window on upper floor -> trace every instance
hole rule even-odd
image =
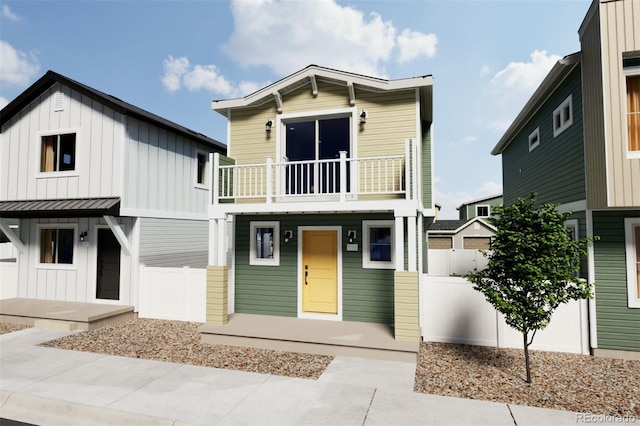
[[[75,170],[76,148],[76,133],[63,134],[42,136],[41,141],[41,161],[40,172],[50,172],[71,171]]]
[[[75,228],[59,227],[52,226],[50,227],[42,227],[39,229],[40,245],[40,254],[39,259],[41,264],[73,264],[74,250],[74,240]]]
[[[627,130],[627,151],[630,156],[635,157],[640,157],[640,69],[635,69],[636,74],[630,74],[626,75],[626,106]]]
[[[531,151],[537,147],[539,145],[540,141],[540,136],[539,127],[538,127],[530,134],[528,139],[529,145],[529,151]]]
[[[640,308],[640,217],[634,218],[625,218],[625,235],[627,282],[628,304],[628,308]]]
[[[266,222],[250,222],[250,265],[279,266],[279,261],[280,253],[279,246],[280,242],[279,229],[279,222],[273,221]]]
[[[374,220],[370,221],[363,221],[363,268],[384,269],[395,269],[394,254],[394,233],[395,225],[393,220]]]
[[[201,187],[207,187],[208,163],[208,155],[204,152],[196,151],[196,160],[195,181],[195,185]]]
[[[554,138],[560,134],[573,124],[573,114],[572,99],[572,95],[570,95],[553,111],[553,130]]]
[[[488,205],[480,205],[476,206],[476,216],[479,217],[489,217],[490,215],[490,206]]]

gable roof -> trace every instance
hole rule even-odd
[[[461,231],[476,222],[479,222],[487,228],[493,231],[497,231],[497,228],[492,225],[486,221],[479,217],[475,217],[469,220],[441,220],[435,221],[428,227],[427,232],[429,234],[435,234],[439,233],[448,234],[455,234]]]
[[[534,114],[547,100],[560,84],[570,73],[575,67],[580,65],[581,61],[581,52],[577,52],[566,56],[558,61],[547,75],[504,134],[491,152],[492,155],[498,155],[503,153],[506,148],[510,145],[516,135],[527,122],[532,119]]]
[[[105,105],[119,113],[135,118],[181,135],[188,138],[197,140],[212,147],[218,152],[226,154],[227,147],[220,142],[135,106],[57,73],[50,70],[7,105],[0,112],[0,128],[13,117],[21,111],[46,90],[56,83],[62,84],[92,99]]]
[[[283,95],[307,85],[311,85],[314,95],[317,93],[317,81],[323,81],[338,85],[376,92],[381,92],[417,88],[421,89],[421,97],[431,104],[433,80],[431,75],[395,80],[390,80],[362,75],[314,65],[310,65],[305,68],[242,98],[212,101],[212,109],[228,118],[228,109],[259,106],[274,100]],[[424,116],[421,118],[432,122],[431,111],[423,111]]]
[[[499,194],[495,194],[493,195],[475,199],[464,202],[459,206],[455,209],[459,210],[466,206],[473,204],[479,203],[480,202],[487,201],[498,198],[502,197],[504,195],[501,193]]]

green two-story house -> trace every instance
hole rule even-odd
[[[559,210],[574,212],[568,225],[577,237],[598,237],[582,265],[580,275],[595,284],[595,298],[589,302],[590,345],[595,355],[640,359],[640,33],[629,23],[640,22],[640,8],[635,0],[594,0],[579,30],[581,51],[567,56],[557,62],[492,151],[493,155],[502,155],[504,203],[510,204],[532,192],[537,193],[539,202],[560,203]]]

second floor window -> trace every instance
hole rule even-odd
[[[43,136],[41,148],[41,172],[54,172],[75,170],[76,133],[69,133],[71,134],[51,135]]]
[[[626,77],[627,99],[627,116],[628,138],[628,151],[631,153],[636,153],[640,154],[640,74],[636,75],[629,75]]]
[[[572,98],[572,94],[562,102],[562,103],[553,113],[553,132],[555,138],[557,136],[573,124],[573,117]]]
[[[196,184],[202,185],[206,185],[207,159],[207,155],[204,153],[198,152],[197,155]]]

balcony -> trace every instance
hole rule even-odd
[[[401,155],[355,158],[347,158],[346,152],[340,152],[339,158],[327,160],[289,161],[275,162],[269,157],[264,163],[236,165],[230,158],[213,155],[213,177],[212,204],[229,203],[249,203],[268,204],[273,203],[334,201],[345,202],[361,200],[392,199],[413,199],[412,191],[417,178],[411,175],[416,172],[416,167],[412,167],[411,158],[418,158],[408,143],[406,153]]]

